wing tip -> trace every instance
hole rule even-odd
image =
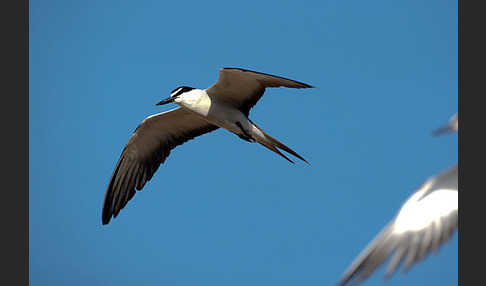
[[[102,211],[102,225],[107,225],[110,221],[112,217],[113,213],[110,207],[109,208],[106,200],[105,202]]]
[[[111,217],[107,219],[102,219],[102,225],[108,225],[110,221]]]
[[[105,225],[109,223],[112,216],[112,211],[110,205],[111,205],[109,195],[110,197],[110,191],[108,190],[105,196],[105,199],[103,204],[102,213],[102,225]]]
[[[104,209],[103,208],[102,215],[102,225],[107,225],[110,221],[112,216],[111,212],[109,212]]]
[[[308,84],[291,79],[283,77],[270,74],[256,71],[242,68],[234,67],[222,67],[224,68],[220,68],[219,71],[228,70],[238,70],[244,72],[248,72],[255,73],[263,75],[275,77],[291,81],[299,85],[301,86],[295,87],[296,88],[315,88],[317,87]]]
[[[298,88],[316,88],[316,86],[315,86],[301,82],[293,80],[295,82],[303,86],[301,87]]]
[[[359,274],[356,272],[351,272],[351,273],[348,271],[343,274],[337,284],[339,286],[353,285],[357,285],[363,281],[363,278],[360,276],[355,276]]]
[[[338,281],[336,284],[339,286],[345,286],[348,282],[348,278],[344,276],[342,276]]]

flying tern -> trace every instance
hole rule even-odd
[[[411,266],[425,258],[430,252],[435,251],[449,239],[457,229],[458,223],[458,166],[456,164],[430,178],[415,192],[407,200],[396,215],[369,244],[352,263],[342,276],[339,285],[358,284],[366,279],[394,253],[385,274],[387,280],[396,270],[400,263],[404,263],[404,270],[407,271]],[[458,119],[456,113],[450,120],[448,124],[434,131],[435,135],[458,130]]]
[[[268,134],[248,118],[251,109],[263,95],[266,88],[275,87],[302,88],[312,88],[313,86],[293,80],[273,75],[237,68],[221,68],[216,83],[204,90],[185,86],[178,87],[172,91],[167,99],[160,101],[157,105],[172,103],[179,105],[177,108],[147,117],[136,129],[129,139],[124,148],[108,184],[104,200],[102,214],[102,223],[107,225],[112,217],[116,218],[120,211],[135,194],[135,189],[141,190],[168,156],[172,149],[196,137],[215,130],[221,127],[235,134],[242,139],[251,142],[257,142],[291,162],[294,162],[283,154],[280,149],[306,162],[304,158],[291,149]]]
[[[436,135],[440,135],[451,132],[458,132],[458,113],[455,113],[449,120],[448,124],[445,125],[433,131],[433,134]]]

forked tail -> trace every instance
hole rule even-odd
[[[263,135],[264,136],[255,136],[255,140],[267,148],[281,156],[287,160],[292,163],[294,163],[294,162],[276,148],[279,148],[296,157],[300,159],[310,165],[310,163],[308,162],[301,156],[290,148],[268,134],[255,124],[251,122],[255,128],[256,127]]]

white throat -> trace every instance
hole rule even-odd
[[[191,110],[199,114],[203,115],[207,115],[208,112],[211,105],[211,101],[209,97],[205,91],[200,89],[194,89],[185,93],[181,94],[175,98],[174,103]]]
[[[195,89],[194,89],[187,92],[181,94],[175,98],[174,102],[178,104],[190,103],[199,101],[201,97],[206,96],[208,95],[203,91],[205,90]]]

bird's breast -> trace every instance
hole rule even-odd
[[[182,106],[204,117],[207,117],[209,113],[212,106],[212,102],[209,96],[206,95],[201,93],[191,97],[185,97],[183,101],[179,103]]]
[[[222,128],[224,128],[232,132],[240,132],[240,128],[234,123],[238,122],[248,129],[250,123],[244,114],[239,110],[223,102],[221,102],[210,97],[204,92],[185,95],[184,99],[177,103],[202,117],[206,120]]]

